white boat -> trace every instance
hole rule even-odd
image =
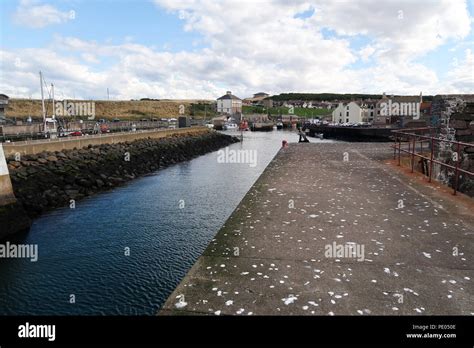
[[[224,123],[223,129],[226,130],[236,130],[238,129],[238,125],[235,123],[226,123],[225,125]]]

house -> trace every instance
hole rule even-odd
[[[381,126],[382,125],[390,125],[397,124],[402,127],[407,121],[418,120],[420,119],[421,107],[424,103],[421,91],[419,96],[396,96],[387,97],[384,92],[382,98],[377,103],[374,124]],[[426,110],[426,103],[422,110]]]
[[[243,99],[243,103],[246,105],[262,105],[264,104],[264,100],[270,96],[269,94],[262,92],[261,92],[254,94],[253,97]]]
[[[217,113],[222,114],[236,115],[242,113],[242,100],[236,96],[232,95],[231,91],[227,91],[225,95],[217,99]]]
[[[274,106],[273,101],[271,98],[267,98],[263,100],[262,103],[265,108],[272,108]]]
[[[333,110],[332,115],[332,123],[352,123],[354,124],[364,122],[373,122],[375,115],[376,101],[352,101],[348,103],[341,103]]]

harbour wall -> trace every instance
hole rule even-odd
[[[68,149],[60,151],[42,151],[38,153],[35,147],[34,154],[22,155],[20,160],[13,155],[7,156],[7,162],[14,193],[19,205],[31,219],[46,211],[59,207],[66,206],[73,207],[77,201],[100,192],[119,186],[135,178],[152,172],[178,162],[185,161],[239,141],[236,138],[212,131],[205,130],[201,131],[195,130],[190,132],[179,132],[167,137],[154,137],[142,138],[116,143],[90,144],[82,148]],[[7,225],[15,226],[18,219],[10,216]],[[13,233],[19,230],[11,227],[8,233]],[[0,232],[0,238],[5,237],[6,232]]]
[[[99,135],[53,139],[41,140],[36,140],[3,144],[5,155],[7,157],[20,154],[20,156],[36,154],[46,151],[59,151],[68,150],[76,148],[79,149],[91,145],[93,146],[105,144],[114,144],[133,141],[146,138],[157,139],[175,135],[196,135],[208,132],[207,127],[190,127],[192,128],[170,129],[160,129],[122,133],[103,134]]]

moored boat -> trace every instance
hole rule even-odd
[[[254,131],[272,131],[274,126],[273,122],[254,122],[251,127],[251,130]]]
[[[237,126],[237,124],[230,122],[232,123],[228,123],[224,124],[223,129],[226,130],[236,130],[240,127]]]

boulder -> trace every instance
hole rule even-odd
[[[21,167],[21,163],[17,161],[10,161],[9,163],[12,167],[17,168]]]

